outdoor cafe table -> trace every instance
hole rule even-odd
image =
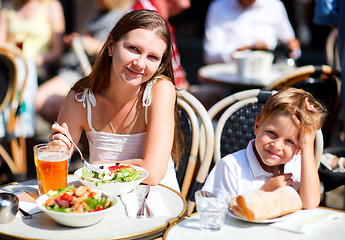
[[[328,239],[333,240],[341,240],[345,239],[345,213],[341,218],[334,219],[320,227],[308,233],[296,233],[271,227],[266,223],[251,223],[236,219],[226,213],[224,225],[221,230],[212,232],[206,231],[202,231],[200,227],[199,216],[197,212],[189,217],[186,217],[175,225],[171,225],[166,231],[163,236],[163,240],[173,240],[196,239],[201,240],[220,239],[243,240],[322,240]],[[340,211],[335,209],[323,208],[332,211]]]
[[[148,218],[129,218],[126,213],[125,207],[120,199],[112,211],[102,220],[96,224],[90,226],[77,228],[64,226],[57,223],[47,215],[42,212],[34,214],[32,219],[25,219],[18,213],[12,222],[4,224],[0,224],[0,239],[92,239],[153,239],[161,236],[168,227],[186,215],[186,200],[177,192],[163,185],[151,186],[151,191],[156,191],[160,193],[169,212],[168,216]],[[30,180],[17,183],[14,183],[0,187],[0,192],[38,192],[37,180]],[[80,185],[77,179],[73,175],[68,175],[68,185],[74,184],[76,186]]]
[[[251,75],[243,76],[237,73],[237,66],[235,62],[231,62],[229,63],[222,63],[212,64],[201,67],[198,71],[198,78],[203,82],[207,83],[220,84],[236,88],[242,88],[249,89],[266,87],[279,78],[283,77],[286,74],[290,73],[297,67],[285,65],[273,64],[270,70],[267,74],[261,75]]]

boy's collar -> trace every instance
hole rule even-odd
[[[252,175],[254,178],[264,176],[272,177],[273,175],[273,174],[266,171],[262,168],[256,156],[255,155],[253,148],[253,145],[255,140],[254,139],[249,142],[249,143],[246,150],[246,155],[249,165],[250,171]]]

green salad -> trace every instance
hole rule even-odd
[[[95,182],[96,186],[99,183],[107,183],[128,182],[134,181],[140,179],[142,175],[142,171],[138,171],[133,167],[129,165],[120,165],[118,166],[111,166],[107,168],[109,169],[104,169],[104,171],[102,174],[96,173],[98,172],[91,171],[85,168],[82,169],[82,174],[81,179],[92,182]]]
[[[75,213],[79,213],[99,211],[111,207],[113,204],[113,202],[108,200],[108,196],[104,194],[99,194],[93,191],[87,186],[81,186],[76,189],[73,185],[65,188],[61,188],[57,191],[49,191],[47,194],[49,198],[45,201],[44,205],[47,209],[59,212]]]

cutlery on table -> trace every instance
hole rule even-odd
[[[153,217],[153,215],[152,211],[151,211],[146,203],[146,201],[148,197],[150,190],[150,185],[144,185],[140,186],[140,185],[137,187],[145,187],[146,189],[146,193],[143,198],[142,201],[140,198],[140,196],[137,198],[140,200],[141,200],[141,203],[140,207],[137,213],[137,217],[143,217],[146,209],[148,218],[149,217]],[[139,195],[141,194],[136,195],[138,196]]]
[[[21,208],[18,209],[21,214],[23,218],[28,219],[32,219],[32,214],[31,214],[27,212]]]
[[[87,162],[83,156],[83,155],[80,149],[79,148],[74,142],[67,134],[61,132],[59,132],[63,135],[69,140],[79,153],[82,160],[83,165],[88,169],[95,172],[102,174],[103,172],[104,171],[100,169]],[[54,123],[59,125],[56,121]]]
[[[148,205],[146,203],[146,209],[147,215],[148,217],[152,217],[155,215],[153,213],[150,209]]]

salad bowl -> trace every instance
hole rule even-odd
[[[91,190],[96,193],[96,198],[100,197],[102,193],[107,196],[107,200],[112,202],[111,206],[102,210],[98,211],[87,212],[81,213],[61,212],[47,209],[45,205],[46,202],[49,198],[48,194],[44,194],[37,198],[36,203],[39,208],[46,214],[58,223],[65,226],[74,227],[83,227],[92,225],[97,223],[101,221],[106,215],[112,211],[118,202],[118,197],[110,193],[97,190]]]
[[[113,163],[107,163],[105,164],[95,164],[94,167],[101,167],[104,171],[104,175],[92,172],[84,167],[78,169],[74,172],[74,176],[78,179],[80,183],[90,188],[104,191],[112,193],[116,195],[124,194],[130,192],[145,179],[147,178],[149,174],[147,170],[143,168],[137,166],[125,164],[121,164],[117,166]],[[119,168],[118,172],[121,173],[114,176],[114,168]],[[111,176],[109,176],[108,172],[113,172]],[[115,178],[117,180],[112,180]]]

